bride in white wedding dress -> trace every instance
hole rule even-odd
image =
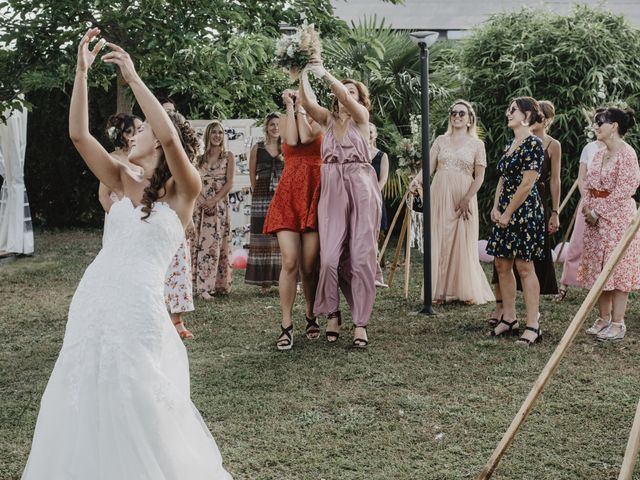
[[[99,35],[99,29],[90,29],[79,44],[77,70],[70,107],[69,132],[77,150],[98,179],[113,190],[124,191],[126,197],[112,206],[109,223],[110,239],[84,274],[71,303],[63,345],[42,399],[30,454],[22,480],[228,480],[232,477],[225,471],[217,445],[190,399],[189,368],[185,349],[170,320],[163,299],[164,277],[171,259],[184,237],[184,228],[190,220],[194,203],[201,187],[200,177],[189,161],[197,145],[195,133],[181,116],[169,116],[140,79],[127,53],[116,45],[106,44],[112,51],[103,56],[103,61],[117,65],[134,94],[147,120],[138,130],[128,159],[140,169],[134,172],[113,159],[88,131],[87,71],[106,42],[100,41],[89,51],[89,43]]]

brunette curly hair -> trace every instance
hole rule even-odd
[[[105,129],[105,133],[116,149],[119,148],[126,150],[128,147],[128,143],[124,136],[126,132],[131,136],[135,135],[135,121],[140,119],[136,116],[125,113],[119,113],[112,115],[108,118]]]
[[[167,163],[164,151],[162,151],[159,162],[150,179],[149,185],[145,188],[141,202],[143,206],[141,210],[145,214],[141,220],[145,220],[151,215],[153,204],[166,195],[166,183],[171,177],[171,173]],[[177,112],[170,112],[168,115],[174,126],[177,132],[184,150],[191,164],[198,154],[199,144],[197,134],[183,115]]]

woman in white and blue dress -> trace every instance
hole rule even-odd
[[[165,274],[170,261],[184,238],[184,229],[191,220],[193,207],[201,187],[200,177],[190,162],[197,149],[197,136],[182,116],[167,114],[139,77],[128,54],[118,46],[107,43],[111,51],[103,56],[103,62],[118,65],[123,78],[129,85],[147,119],[138,129],[128,158],[133,166],[129,167],[114,159],[89,132],[87,81],[88,70],[105,42],[100,40],[91,51],[88,44],[100,34],[94,27],[83,37],[79,47],[77,67],[69,115],[69,131],[73,143],[91,171],[110,189],[124,191],[124,198],[112,206],[109,216],[109,240],[86,271],[71,302],[63,345],[42,398],[29,459],[22,480],[67,479],[227,480],[232,477],[225,471],[216,443],[190,398],[189,367],[185,348],[171,323],[163,298]]]

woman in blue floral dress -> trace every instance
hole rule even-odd
[[[544,159],[544,152],[541,140],[531,134],[530,125],[540,121],[542,115],[537,101],[530,97],[520,97],[512,101],[506,114],[508,125],[514,132],[514,140],[508,147],[498,164],[499,180],[491,216],[494,226],[488,242],[487,252],[495,257],[495,265],[502,294],[503,315],[492,333],[494,335],[519,335],[519,326],[515,311],[516,285],[513,269],[514,264],[521,278],[527,314],[525,331],[518,341],[526,346],[542,340],[539,324],[539,296],[540,288],[533,264],[533,259],[541,259],[544,254],[544,235],[545,223],[542,203],[536,185]]]

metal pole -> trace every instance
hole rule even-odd
[[[435,313],[432,307],[431,247],[430,230],[430,174],[429,133],[429,88],[428,65],[428,50],[426,42],[420,42],[421,76],[422,142],[423,202],[423,239],[424,253],[423,258],[424,306],[420,313],[428,315],[434,315]]]

